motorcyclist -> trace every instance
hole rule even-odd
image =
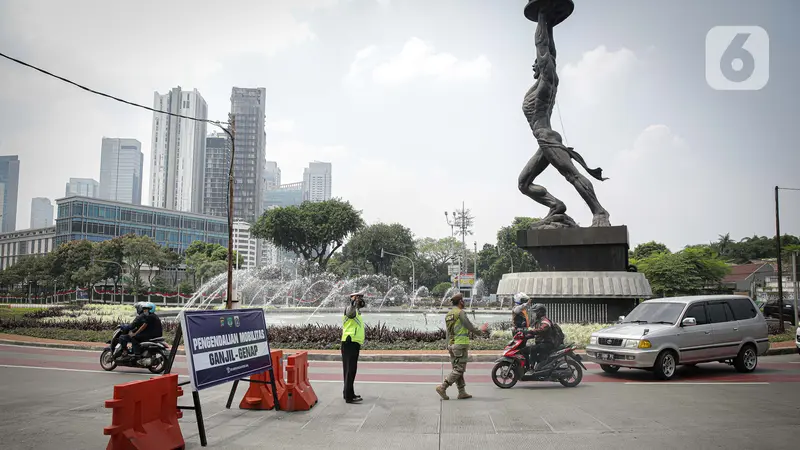
[[[528,347],[528,358],[529,364],[527,374],[532,374],[535,370],[536,365],[544,358],[548,356],[553,350],[555,346],[554,343],[552,321],[546,317],[546,307],[541,304],[534,304],[531,309],[535,316],[534,326],[527,330],[526,335],[529,339],[533,338],[536,344]]]
[[[531,305],[532,300],[529,296],[522,292],[520,292],[514,295],[514,303],[515,305],[512,310],[512,320],[513,332],[514,336],[518,332],[527,330],[530,326],[530,319],[528,309]]]
[[[131,343],[133,354],[136,355],[140,354],[140,343],[163,336],[163,327],[160,319],[156,314],[156,305],[150,302],[140,302],[135,305],[137,315],[133,322],[129,326],[130,331],[126,334],[120,335],[121,349],[128,349],[128,343]]]

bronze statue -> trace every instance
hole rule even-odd
[[[533,183],[535,179],[550,165],[554,166],[568,182],[572,184],[589,207],[593,215],[592,227],[610,227],[609,214],[598,201],[591,182],[576,168],[572,161],[576,161],[595,179],[604,181],[601,168],[590,169],[581,156],[574,149],[563,144],[561,135],[552,129],[550,121],[554,106],[559,81],[556,71],[556,50],[553,38],[553,27],[568,17],[574,8],[573,0],[530,0],[525,9],[525,16],[537,23],[535,42],[537,55],[533,67],[535,82],[525,95],[522,108],[539,146],[537,151],[524,167],[519,177],[518,186],[521,192],[535,201],[549,208],[549,212],[545,218],[537,224],[536,228],[571,228],[579,226],[566,213],[566,205],[547,191],[545,187]]]

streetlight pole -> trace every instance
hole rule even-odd
[[[415,278],[415,267],[414,263],[412,259],[406,256],[393,253],[386,251],[382,248],[381,251],[381,258],[384,258],[385,253],[386,254],[407,259],[411,263],[412,269],[412,285],[411,287],[412,293],[415,292],[415,285],[416,287]]]
[[[793,252],[792,257],[792,274],[793,286],[794,300],[793,304],[794,316],[794,323],[795,327],[800,327],[800,312],[798,312],[798,298],[800,290],[798,286],[797,273],[797,262],[798,252]]]
[[[230,129],[223,127],[221,128],[229,137],[231,144],[230,161],[228,179],[228,236],[227,273],[227,290],[226,309],[232,309],[233,273],[233,235],[234,199],[234,185],[235,181],[234,176],[235,140],[235,115],[231,114],[229,118]]]
[[[504,253],[500,251],[500,247],[498,245],[497,250],[498,255],[508,257],[510,264],[511,273],[514,273],[513,258],[510,253],[506,252],[504,255]]]
[[[478,256],[477,243],[475,240],[474,245],[474,274],[473,272],[475,283],[477,283],[477,268]]]
[[[774,189],[775,205],[776,247],[777,255],[778,289],[778,302],[779,332],[781,333],[785,332],[783,310],[784,305],[783,292],[783,277],[780,223],[779,190],[796,191],[800,191],[798,188],[782,188],[776,185]]]

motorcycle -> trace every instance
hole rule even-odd
[[[512,387],[519,381],[547,381],[558,382],[565,387],[575,387],[581,382],[585,368],[580,356],[574,352],[575,348],[570,345],[562,345],[553,350],[539,365],[533,373],[527,374],[529,362],[523,353],[528,339],[523,332],[517,332],[513,339],[507,345],[502,356],[497,361],[491,372],[491,377],[494,384],[500,388],[507,389]]]
[[[130,331],[130,325],[119,325],[111,340],[107,341],[108,346],[102,351],[100,358],[100,364],[103,369],[107,371],[112,371],[118,366],[122,366],[140,368],[146,368],[152,373],[157,374],[161,373],[165,370],[169,349],[163,337],[152,339],[138,344],[141,350],[141,354],[135,355],[125,350],[117,357],[114,357],[115,351],[119,346],[123,345],[120,341],[120,337]]]

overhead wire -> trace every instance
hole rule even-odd
[[[224,125],[230,125],[228,122],[216,121],[208,119],[203,119],[160,110],[114,96],[88,87],[61,76],[55,74],[46,70],[0,52],[0,56],[6,59],[44,74],[74,86],[85,91],[125,104],[147,110],[152,112],[164,114],[175,117],[201,122],[213,124],[221,127]]]

